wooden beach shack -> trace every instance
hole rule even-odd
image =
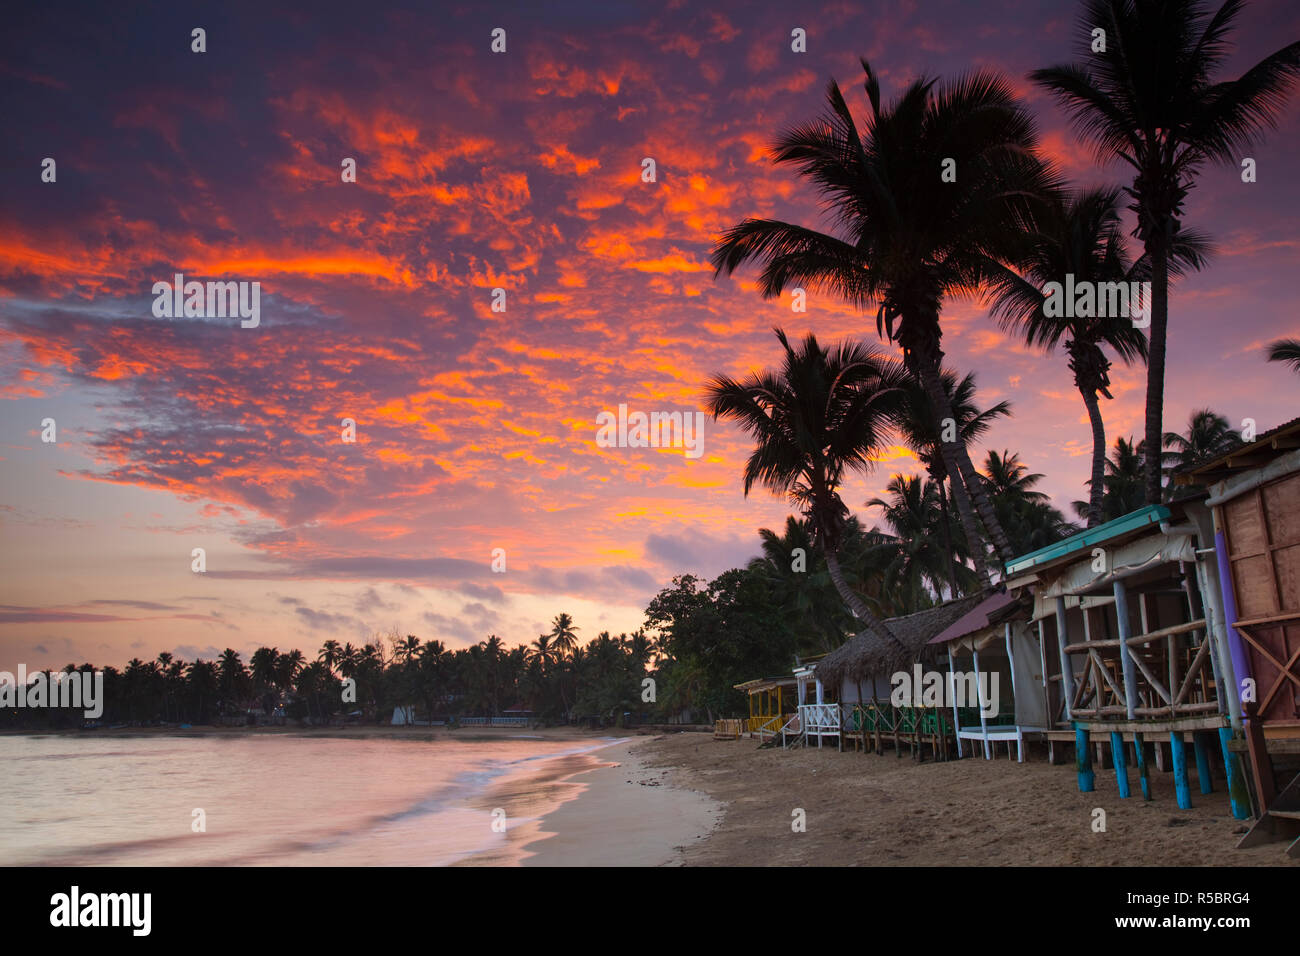
[[[861,631],[815,665],[814,677],[833,702],[807,714],[809,720],[835,721],[841,748],[846,739],[865,749],[881,753],[889,742],[900,755],[903,744],[910,745],[914,755],[921,756],[927,743],[938,758],[947,758],[955,729],[951,715],[943,706],[896,706],[890,701],[894,675],[903,671],[913,675],[915,665],[932,666],[939,660],[939,649],[929,641],[984,600],[986,592],[955,599],[909,615],[891,618],[884,622],[898,644]]]
[[[929,642],[946,650],[949,705],[953,717],[958,758],[963,756],[962,740],[978,741],[987,760],[999,741],[1006,744],[1009,757],[1014,742],[1018,762],[1024,762],[1026,736],[1049,731],[1044,659],[1040,642],[1032,620],[1033,598],[1027,590],[996,590]]]
[[[1034,596],[1030,619],[1037,632],[1042,663],[1040,682],[1046,708],[1045,737],[1054,743],[1074,738],[1080,790],[1093,790],[1092,735],[1108,742],[1121,798],[1129,796],[1130,753],[1136,768],[1144,799],[1150,799],[1150,757],[1154,746],[1158,769],[1166,769],[1163,750],[1167,740],[1179,807],[1191,807],[1185,735],[1191,735],[1201,793],[1212,793],[1211,755],[1222,751],[1233,813],[1243,819],[1247,811],[1240,762],[1229,746],[1240,717],[1232,695],[1222,691],[1234,682],[1224,632],[1207,508],[1195,500],[1146,507],[1008,562],[1007,591],[1026,589]]]
[[[762,739],[780,734],[782,727],[796,711],[796,693],[798,682],[794,676],[757,678],[733,686],[747,695],[748,714],[741,729],[750,736]]]
[[[1243,710],[1252,789],[1252,811],[1259,821],[1241,842],[1242,847],[1272,839],[1290,839],[1289,855],[1300,858],[1300,418],[1260,435],[1256,441],[1175,475],[1176,483],[1206,486],[1213,558],[1216,562],[1230,663],[1236,676],[1236,692],[1228,695]]]

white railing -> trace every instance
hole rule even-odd
[[[816,737],[818,746],[822,746],[822,738],[827,736],[839,738],[841,731],[841,712],[838,704],[807,704],[799,706],[799,714],[805,738]]]

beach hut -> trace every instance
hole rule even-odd
[[[928,742],[939,756],[947,756],[947,744],[954,730],[950,716],[942,706],[895,705],[891,701],[896,673],[913,680],[916,665],[935,664],[940,650],[929,641],[984,600],[986,591],[883,622],[896,639],[892,642],[863,630],[814,665],[815,678],[835,701],[832,705],[821,701],[800,707],[800,716],[824,726],[833,725],[841,747],[846,738],[878,753],[891,740],[897,753],[905,742],[919,755],[922,744]]]
[[[795,710],[798,681],[792,676],[760,678],[744,682],[733,686],[747,695],[748,716],[738,728],[752,737],[764,738],[777,736]]]
[[[1046,733],[1048,726],[1045,668],[1040,640],[1031,622],[1033,600],[1028,590],[995,591],[929,642],[946,650],[948,666],[946,687],[949,707],[953,717],[958,757],[963,756],[962,740],[979,741],[987,760],[998,742],[1006,743],[1009,757],[1012,743],[1016,745],[1017,762],[1024,761],[1026,735]]]
[[[1205,486],[1213,538],[1211,544],[1217,568],[1229,656],[1236,678],[1236,692],[1228,695],[1243,708],[1254,815],[1261,819],[1242,841],[1243,847],[1272,838],[1294,839],[1288,853],[1300,858],[1300,419],[1295,419],[1222,456],[1184,470],[1174,478],[1177,483]]]
[[[1239,764],[1229,745],[1240,717],[1232,695],[1221,690],[1234,682],[1225,640],[1207,507],[1195,499],[1144,508],[1011,561],[1007,564],[1008,592],[1027,588],[1034,597],[1030,619],[1037,631],[1043,670],[1041,676],[1047,714],[1045,737],[1056,742],[1074,737],[1080,790],[1093,790],[1092,734],[1108,740],[1120,796],[1129,796],[1128,747],[1132,749],[1144,799],[1150,799],[1148,750],[1150,743],[1167,739],[1179,807],[1191,807],[1184,734],[1191,734],[1201,793],[1213,792],[1210,769],[1212,751],[1222,750],[1234,814],[1244,817]],[[1156,745],[1157,766],[1164,770],[1162,746]]]

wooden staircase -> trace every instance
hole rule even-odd
[[[1277,841],[1289,841],[1285,855],[1294,859],[1300,859],[1300,774],[1298,774],[1265,811],[1263,815],[1239,841],[1238,848],[1245,848]]]

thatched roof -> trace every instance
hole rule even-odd
[[[814,675],[827,687],[838,687],[844,679],[858,680],[877,675],[888,675],[911,667],[914,662],[935,657],[937,650],[928,646],[930,640],[977,606],[989,596],[990,591],[983,591],[908,615],[889,619],[884,622],[902,646],[875,636],[865,630],[851,638],[817,664]]]

